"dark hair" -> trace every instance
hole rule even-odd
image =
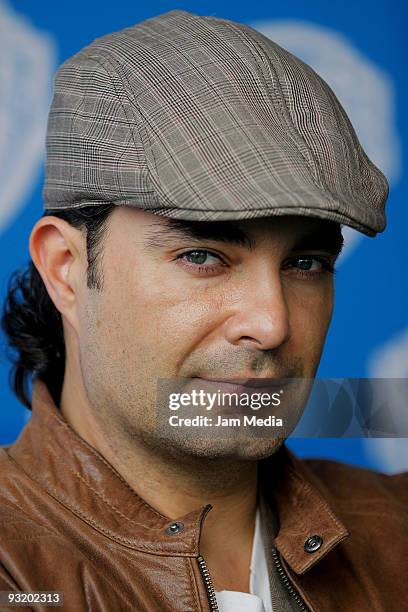
[[[65,347],[61,315],[50,298],[42,279],[31,259],[24,270],[15,270],[9,280],[1,320],[1,325],[11,350],[8,355],[13,364],[10,374],[10,386],[18,398],[27,408],[31,409],[29,385],[35,378],[39,378],[45,382],[55,403],[59,404],[65,369]],[[102,242],[106,229],[106,222],[115,205],[109,203],[105,205],[89,206],[70,210],[55,209],[45,211],[43,215],[53,215],[66,221],[71,225],[85,232],[88,264],[87,271],[87,287],[99,290],[103,289],[103,275],[99,260],[102,250]]]

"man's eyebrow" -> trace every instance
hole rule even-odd
[[[293,251],[314,250],[322,250],[337,256],[340,254],[344,244],[344,237],[343,237],[340,224],[336,223],[331,223],[321,227],[313,229],[302,236],[296,241],[292,248]]]
[[[255,243],[235,222],[231,221],[224,222],[210,221],[191,221],[175,219],[166,219],[166,224],[161,224],[153,223],[146,232],[145,245],[148,250],[160,247],[173,246],[174,242],[187,239],[199,242],[205,240],[218,241],[244,247],[250,250],[255,249]]]
[[[166,218],[165,224],[155,222],[150,225],[145,238],[145,246],[149,251],[157,248],[173,246],[175,242],[186,239],[198,242],[209,240],[222,242],[244,247],[252,251],[256,245],[255,241],[233,221],[222,222],[192,221]],[[330,222],[308,231],[296,240],[292,248],[293,251],[310,250],[323,250],[338,256],[342,249],[344,242],[340,224]]]

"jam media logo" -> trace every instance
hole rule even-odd
[[[48,35],[38,31],[22,16],[14,12],[4,0],[0,0],[0,193],[0,234],[16,216],[36,182],[40,163],[44,152],[44,140],[50,96],[50,85],[56,62],[56,56],[54,44]]]
[[[257,21],[250,24],[254,28],[309,64],[332,88],[348,114],[364,149],[372,160],[385,174],[391,185],[396,183],[400,175],[401,167],[401,147],[396,127],[394,108],[394,94],[392,81],[388,75],[360,52],[339,32],[325,28],[315,23],[287,20],[277,21]],[[343,227],[345,245],[339,260],[339,265],[352,253],[364,237],[359,232],[347,227]]]

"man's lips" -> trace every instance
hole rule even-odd
[[[289,380],[288,378],[278,378],[274,377],[268,378],[239,378],[217,379],[212,379],[201,377],[194,377],[200,380],[202,380],[204,384],[208,383],[212,384],[216,384],[224,387],[229,386],[236,388],[249,389],[280,389],[288,384]]]

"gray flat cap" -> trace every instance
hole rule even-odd
[[[252,28],[224,19],[200,16],[180,10],[174,10],[96,40],[62,65],[56,76],[54,95],[48,121],[46,175],[43,193],[45,209],[65,209],[110,202],[144,209],[167,217],[201,221],[247,219],[277,215],[304,215],[337,221],[372,236],[385,229],[385,204],[388,194],[387,180],[364,152],[345,112],[330,87],[306,64]]]

